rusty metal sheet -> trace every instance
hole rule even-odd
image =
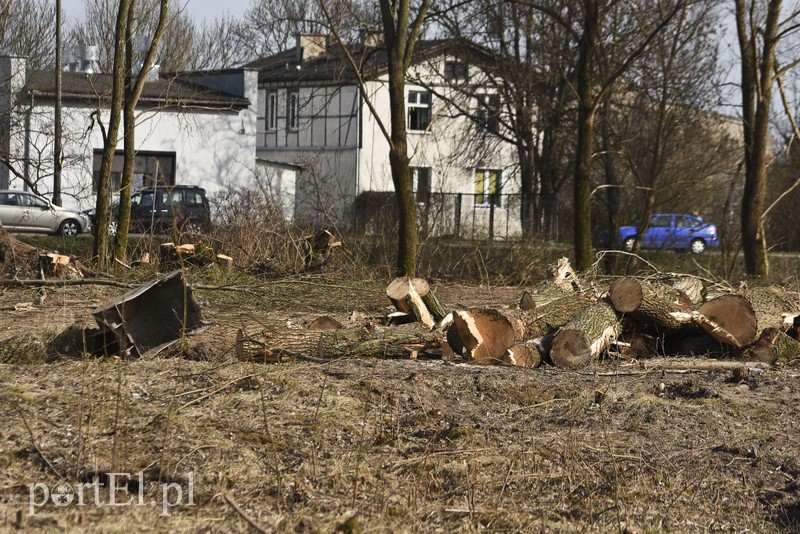
[[[182,271],[176,271],[145,284],[94,310],[92,314],[101,329],[106,329],[114,334],[119,344],[119,355],[124,356],[138,356],[155,354],[177,341],[183,336],[199,328],[204,326],[199,306],[193,297],[191,287],[184,282]]]

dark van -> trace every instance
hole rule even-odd
[[[150,187],[142,189],[131,196],[131,221],[130,230],[134,233],[147,232],[170,233],[175,230],[196,233],[209,230],[211,225],[210,214],[210,209],[205,190],[197,186],[185,185],[177,185],[169,187]]]

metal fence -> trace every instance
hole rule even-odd
[[[549,240],[558,240],[560,236],[560,218],[558,202],[555,197],[548,199],[540,195],[530,197],[520,194],[479,195],[464,193],[432,193],[423,198],[417,197],[417,220],[421,238],[450,236],[461,239],[490,240],[520,240],[523,236],[523,210],[527,212],[530,229],[538,235]],[[370,192],[362,195],[355,203],[356,226],[361,232],[372,233],[391,231],[396,227],[397,211],[393,194]]]

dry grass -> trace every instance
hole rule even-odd
[[[55,357],[35,348],[115,292],[111,289],[53,289],[42,307],[0,318],[0,337],[5,357],[0,373],[0,530],[20,526],[41,530],[251,531],[254,524],[266,531],[299,532],[543,531],[548,532],[694,532],[703,530],[785,532],[800,529],[800,453],[797,368],[771,369],[737,384],[727,373],[639,374],[637,368],[608,362],[584,373],[543,369],[525,370],[433,361],[345,359],[324,364],[296,363],[265,365],[233,358],[235,328],[255,321],[276,333],[326,312],[345,322],[352,310],[375,315],[385,311],[381,286],[317,277],[260,282],[237,275],[217,275],[211,282],[237,290],[197,292],[216,327],[154,358],[128,361]],[[146,502],[159,498],[159,483],[187,484],[193,472],[195,505],[175,507],[164,517],[159,506],[47,506],[28,517],[28,483],[80,482],[88,472],[143,472]],[[514,303],[518,288],[440,286],[437,293],[444,303]],[[30,292],[8,289],[3,301],[25,301]]]

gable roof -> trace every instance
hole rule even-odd
[[[364,77],[375,78],[387,70],[388,66],[385,48],[378,46],[366,46],[362,44],[343,45],[333,44],[327,46],[326,50],[318,56],[302,60],[295,48],[248,63],[243,67],[259,70],[259,82],[316,82],[321,81],[338,83],[355,81],[356,77],[346,55],[345,48],[359,67]],[[443,54],[456,51],[455,41],[448,39],[419,40],[415,47],[413,62],[418,63]]]
[[[249,107],[249,99],[206,87],[177,76],[169,79],[162,78],[145,83],[143,91],[139,100],[140,104],[153,104],[166,107],[188,108],[197,107],[240,110]],[[112,76],[108,74],[90,74],[74,72],[62,72],[62,99],[66,101],[95,101],[99,98],[105,100],[109,99],[112,91]],[[47,98],[55,98],[55,72],[50,70],[28,71],[24,91]]]

